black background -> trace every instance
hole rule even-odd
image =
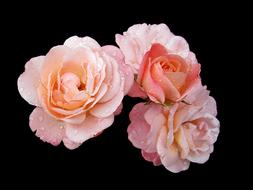
[[[229,166],[227,139],[231,129],[227,129],[228,124],[225,120],[226,90],[226,83],[224,75],[226,71],[224,54],[229,45],[227,41],[230,34],[226,32],[232,20],[224,11],[224,5],[208,3],[185,4],[181,2],[175,5],[169,2],[136,3],[132,2],[119,1],[111,4],[97,2],[92,5],[85,2],[53,5],[44,3],[33,5],[16,5],[7,11],[3,16],[5,26],[3,30],[7,33],[2,39],[8,43],[6,55],[10,58],[6,65],[10,66],[11,74],[7,74],[8,84],[6,88],[9,92],[8,97],[14,104],[8,117],[7,133],[2,134],[5,143],[4,150],[6,176],[13,179],[24,178],[21,183],[27,185],[32,181],[46,186],[50,181],[56,184],[79,184],[84,187],[88,185],[95,186],[108,184],[115,184],[120,181],[130,185],[136,181],[144,185],[173,183],[179,181],[183,182],[188,179],[193,179],[194,184],[205,179],[219,180],[228,174],[227,166]],[[212,96],[216,99],[218,108],[218,118],[221,122],[220,135],[208,162],[204,164],[191,164],[189,170],[176,174],[169,172],[162,166],[156,167],[142,158],[139,150],[132,146],[128,140],[126,130],[129,123],[128,114],[132,108],[140,99],[123,98],[124,108],[120,116],[116,117],[113,125],[96,138],[87,141],[77,149],[70,151],[62,145],[55,147],[42,141],[33,134],[29,127],[29,116],[34,108],[22,99],[17,90],[16,82],[18,77],[24,70],[24,65],[30,58],[41,55],[45,55],[51,47],[61,44],[69,37],[74,35],[83,36],[89,36],[95,39],[102,45],[111,44],[116,45],[114,35],[125,31],[132,25],[139,23],[157,24],[166,23],[174,34],[182,36],[188,41],[191,50],[195,53],[202,68],[201,75],[203,83],[208,86]],[[225,9],[229,11],[229,4]]]

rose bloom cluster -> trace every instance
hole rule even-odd
[[[189,168],[190,162],[201,163],[206,162],[213,151],[214,144],[219,133],[219,122],[216,117],[217,113],[215,100],[210,96],[206,86],[202,85],[200,74],[200,66],[194,53],[190,51],[189,46],[184,38],[174,35],[165,24],[154,25],[138,24],[132,26],[122,34],[116,34],[116,42],[118,47],[110,45],[102,46],[92,38],[88,37],[81,38],[74,36],[68,39],[61,45],[52,48],[46,55],[32,58],[25,64],[25,70],[18,79],[18,89],[21,96],[30,104],[36,106],[30,116],[29,128],[42,140],[56,146],[62,142],[69,149],[74,149],[80,146],[83,142],[100,134],[107,128],[111,126],[116,115],[120,114],[122,107],[122,101],[125,95],[142,98],[144,101],[135,105],[129,115],[130,123],[127,129],[128,138],[135,147],[141,149],[142,158],[156,165],[162,165],[171,172],[179,172]]]

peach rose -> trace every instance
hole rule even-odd
[[[138,75],[136,81],[145,92],[151,100],[157,103],[164,103],[167,101],[172,102],[176,102],[181,100],[192,90],[199,85],[200,81],[199,72],[200,74],[200,64],[193,63],[184,59],[178,55],[170,53],[165,49],[165,47],[159,44],[153,44],[150,50],[146,53],[144,57],[143,62],[140,67]]]
[[[64,45],[53,47],[46,55],[33,58],[25,64],[25,71],[18,79],[18,88],[21,95],[28,103],[37,106],[30,116],[30,127],[41,140],[57,145],[62,141],[67,148],[72,149],[77,147],[86,140],[95,136],[111,125],[113,123],[115,113],[120,106],[124,95],[130,87],[127,81],[124,86],[125,78],[129,78],[124,71],[119,68],[125,68],[120,50],[113,46],[106,46],[102,47],[94,40],[88,37],[80,38],[75,36],[66,40]]]
[[[217,139],[219,131],[219,122],[215,117],[217,113],[215,100],[209,96],[209,92],[203,87],[194,90],[191,95],[187,99],[188,104],[181,102],[168,107],[153,103],[146,105],[142,103],[135,105],[130,114],[131,125],[128,128],[128,137],[134,146],[142,150],[142,155],[145,160],[153,162],[154,165],[164,165],[170,172],[179,172],[188,169],[190,162],[203,163],[209,159],[210,154],[213,150],[213,145]]]
[[[152,101],[163,103],[167,99],[170,101],[179,101],[193,85],[192,84],[198,76],[200,65],[197,64],[195,54],[190,51],[188,44],[184,38],[174,35],[165,24],[154,25],[140,24],[136,24],[131,27],[121,35],[116,33],[116,41],[124,55],[126,64],[130,66],[135,77],[138,78],[137,83],[134,83],[128,94],[129,96],[146,98],[147,92]],[[143,77],[138,75],[143,74],[143,70],[150,72],[150,76],[145,76],[149,78],[143,83],[150,82],[148,90],[147,88],[148,84],[144,84],[145,88],[140,90],[140,82],[144,81],[139,79]],[[153,47],[152,52],[155,52],[157,48],[152,46],[155,44],[159,44],[164,47],[162,52],[156,52],[154,57],[151,52],[151,47]],[[151,61],[149,58],[155,58]],[[189,72],[193,72],[191,76]],[[141,72],[141,67],[143,67]]]

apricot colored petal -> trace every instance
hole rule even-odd
[[[149,153],[150,152],[154,152],[156,151],[156,147],[158,134],[162,126],[163,127],[165,124],[165,118],[162,112],[162,106],[154,104],[151,104],[146,106],[150,108],[145,112],[144,117],[146,122],[150,125],[150,129],[149,132],[146,137],[146,143],[147,145],[144,151]]]
[[[141,83],[142,86],[145,91],[152,101],[157,102],[155,103],[161,102],[159,103],[164,103],[165,99],[165,95],[164,92],[157,82],[154,80],[153,75],[153,73],[151,76],[151,64],[149,60],[145,73],[144,71],[144,74]],[[161,77],[162,75],[158,76]]]
[[[160,64],[154,64],[152,67],[152,72],[151,70],[152,77],[156,82],[157,83],[161,86],[165,94],[166,98],[172,101],[177,101],[180,97],[181,96],[179,92],[173,83],[165,76],[161,67]],[[163,103],[165,102],[160,102]]]

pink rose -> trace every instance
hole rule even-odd
[[[18,88],[21,95],[28,103],[37,106],[30,116],[30,127],[41,140],[57,145],[62,141],[67,148],[72,149],[77,147],[86,140],[95,136],[111,125],[113,123],[115,113],[120,106],[124,95],[130,87],[127,81],[124,86],[125,78],[129,78],[120,68],[125,67],[121,53],[118,48],[111,46],[106,46],[102,47],[94,40],[88,37],[80,38],[75,36],[66,40],[64,45],[53,47],[46,55],[33,58],[25,64],[25,72],[21,74],[18,80]]]
[[[147,161],[151,161],[155,165],[163,164],[166,168],[172,172],[179,172],[188,169],[190,162],[203,163],[209,159],[210,154],[213,150],[213,145],[217,138],[219,131],[219,122],[216,118],[216,104],[214,99],[209,96],[209,92],[203,87],[194,90],[190,96],[187,99],[188,104],[180,102],[168,107],[153,103],[146,105],[142,103],[135,105],[130,114],[131,125],[128,128],[128,137],[134,146],[142,150],[142,155]]]
[[[169,53],[162,45],[158,44],[153,44],[150,50],[145,55],[138,74],[137,78],[137,82],[145,92],[152,101],[159,103],[164,103],[167,101],[174,102],[179,101],[183,98],[195,87],[199,85],[200,81],[199,72],[200,74],[200,64],[193,64],[190,62],[188,62],[181,57],[177,55]]]
[[[200,66],[197,62],[194,53],[190,52],[188,44],[182,37],[174,35],[165,24],[156,25],[138,24],[131,27],[122,35],[116,34],[116,41],[124,55],[126,64],[131,67],[137,81],[137,83],[134,83],[132,88],[128,94],[133,97],[140,97],[145,98],[147,94],[152,101],[163,104],[167,101],[177,102],[184,98],[195,85],[200,82],[199,74],[200,70]]]

